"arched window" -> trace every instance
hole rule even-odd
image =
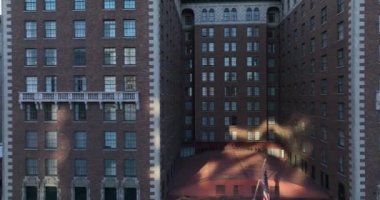
[[[207,16],[208,14],[206,9],[203,9],[202,12],[201,21],[205,22],[206,20],[207,22]]]
[[[237,21],[237,12],[236,8],[232,8],[231,13],[231,20],[233,21]]]
[[[260,12],[259,8],[256,7],[254,10],[253,15],[253,20],[257,21],[260,20]]]
[[[224,9],[223,18],[224,21],[229,21],[230,19],[230,12],[228,8],[226,8]]]
[[[246,20],[248,21],[252,21],[253,17],[253,12],[251,8],[248,8],[246,12]]]
[[[213,22],[214,20],[215,22],[215,13],[214,9],[210,9],[209,12],[209,21]]]

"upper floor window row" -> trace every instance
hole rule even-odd
[[[238,12],[236,8],[228,9],[230,8],[225,8],[223,12],[223,21],[238,21],[239,17],[238,16]],[[256,21],[260,20],[260,9],[256,7],[257,8],[251,9],[253,8],[247,8],[246,13],[246,19],[244,20],[251,21]],[[214,22],[215,20],[215,10],[211,8],[212,9],[206,10],[208,9],[202,9],[201,17],[201,21],[204,22]]]
[[[57,7],[56,0],[43,0],[43,10],[46,11],[56,11]],[[73,10],[78,11],[82,11],[86,10],[86,0],[72,0],[72,6]],[[24,0],[24,10],[27,11],[37,11],[37,0]],[[116,9],[117,4],[116,0],[103,0],[102,5],[103,9],[108,10],[112,10]],[[122,5],[123,9],[132,9],[132,10],[136,9],[136,4],[135,0],[122,0]]]

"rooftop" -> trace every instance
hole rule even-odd
[[[244,149],[229,149],[222,151],[209,151],[183,160],[179,169],[175,174],[170,189],[170,194],[172,199],[177,199],[180,197],[186,197],[189,199],[210,199],[222,196],[229,197],[232,199],[251,199],[258,179],[264,174],[261,169],[264,161],[267,157],[267,171],[271,196],[283,199],[320,199],[318,200],[328,199],[328,196],[301,171],[290,166],[285,162],[281,160],[256,151]],[[224,186],[225,190],[224,195],[216,192],[217,186]],[[260,186],[257,197],[261,197],[262,189]],[[233,187],[238,186],[237,192]]]

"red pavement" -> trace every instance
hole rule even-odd
[[[213,151],[205,152],[189,158],[184,159],[179,170],[175,174],[170,186],[170,196],[174,199],[185,196],[191,199],[208,199],[222,196],[237,197],[233,199],[250,199],[257,183],[258,178],[261,177],[261,167],[267,155],[250,150],[240,149],[230,149],[222,151]],[[289,166],[283,161],[273,157],[267,157],[267,170],[271,195],[275,199],[328,199],[328,196],[311,181],[300,171]],[[225,186],[225,194],[217,194],[216,189],[217,184]],[[259,187],[258,198],[262,193],[262,188]]]

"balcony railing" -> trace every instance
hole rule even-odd
[[[120,105],[120,107],[122,103],[136,103],[137,108],[139,104],[139,97],[138,92],[19,92],[19,102],[22,107],[22,103],[36,103],[39,107],[43,103],[69,103],[71,106],[71,103],[85,103],[87,108],[87,103],[99,103],[101,107],[103,103],[116,103]]]

